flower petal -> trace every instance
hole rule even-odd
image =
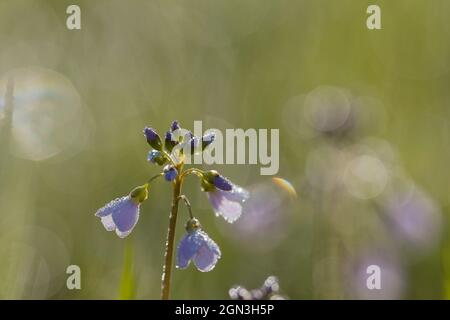
[[[190,261],[197,252],[203,243],[203,237],[197,233],[199,231],[196,231],[190,234],[186,234],[181,240],[177,249],[177,258],[176,267],[182,269],[188,268]]]
[[[242,205],[249,197],[249,192],[239,186],[233,185],[233,189],[230,191],[225,191],[218,189],[207,193],[208,198],[217,216],[222,216],[227,222],[232,223],[238,219],[241,216],[243,207]]]
[[[104,226],[107,231],[112,231],[116,229],[116,226],[113,220],[111,215],[109,215],[107,216],[101,217],[101,222],[102,222]]]
[[[139,217],[139,208],[140,206],[130,199],[126,203],[121,206],[120,210],[115,210],[112,214],[112,218],[119,232],[124,233],[132,230],[138,221]]]
[[[116,228],[116,233],[120,238],[124,238],[130,234],[132,230],[133,229],[131,229],[127,231],[123,232]]]
[[[194,263],[199,271],[206,272],[211,271],[215,266],[217,262],[221,255],[220,250],[216,243],[205,234],[206,237],[204,242],[197,252],[196,256],[194,258]]]

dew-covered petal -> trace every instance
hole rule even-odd
[[[107,216],[101,217],[101,222],[102,222],[104,226],[107,231],[112,231],[116,229],[116,226],[113,220],[111,215],[109,215]]]
[[[116,230],[117,235],[122,238],[126,237],[132,230],[136,224],[139,218],[139,212],[140,204],[133,200],[131,196],[129,195],[114,200],[109,203],[100,209],[95,213],[96,216],[101,218],[101,221],[104,226],[106,230],[111,231]]]
[[[193,260],[195,265],[199,271],[206,272],[211,271],[215,266],[217,262],[221,255],[220,250],[216,243],[205,234],[206,237],[202,245],[197,252]]]
[[[115,224],[117,229],[122,233],[127,232],[132,230],[136,224],[139,218],[139,204],[136,204],[130,197],[120,208],[120,210],[115,210],[112,214],[112,218]]]
[[[188,268],[190,261],[197,252],[204,241],[202,236],[197,233],[199,231],[195,231],[195,232],[185,235],[180,242],[177,251],[177,258],[176,267],[182,269]]]
[[[227,222],[232,223],[238,219],[241,216],[243,208],[243,203],[248,199],[249,195],[248,191],[238,186],[233,185],[233,189],[230,191],[225,191],[218,189],[207,193],[208,198],[217,216],[222,216]]]
[[[233,184],[226,178],[220,175],[219,175],[214,178],[214,184],[216,188],[226,191],[231,191],[233,188]]]
[[[131,233],[132,229],[131,229],[127,231],[123,232],[116,228],[116,230],[115,230],[117,235],[121,238],[125,238],[127,236]]]
[[[97,211],[95,214],[95,216],[100,217],[102,217],[110,215],[121,206],[128,197],[126,196],[125,196],[121,198],[118,198],[110,202],[103,207],[97,210]]]
[[[223,193],[228,200],[238,202],[243,203],[248,199],[250,195],[248,191],[245,189],[237,185],[233,185],[233,187],[231,191]]]

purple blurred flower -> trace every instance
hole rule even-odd
[[[245,203],[245,214],[241,215],[238,225],[220,225],[223,235],[237,242],[240,246],[244,246],[253,251],[268,252],[281,243],[287,237],[291,219],[293,200],[289,192],[277,185],[273,180],[253,185],[247,187],[251,196]]]
[[[243,208],[243,204],[249,197],[249,192],[241,187],[233,184],[230,182],[232,188],[228,191],[222,190],[216,186],[213,190],[207,192],[208,199],[212,206],[217,217],[218,216],[222,216],[227,222],[232,223],[238,219],[241,216]],[[222,181],[219,185],[224,186],[221,185]]]
[[[411,192],[406,194],[398,193],[392,195],[385,204],[384,209],[389,219],[388,222],[398,236],[406,243],[421,249],[425,249],[433,247],[439,240],[441,233],[442,216],[439,208],[435,201],[424,192],[415,189]]]
[[[147,184],[136,188],[128,195],[114,200],[110,202],[96,212],[95,216],[99,217],[104,226],[107,231],[116,231],[116,234],[121,238],[123,238],[130,234],[137,223],[139,218],[140,204],[147,199],[148,193]]]
[[[177,177],[178,173],[178,172],[173,166],[167,165],[166,167],[165,165],[163,172],[164,170],[164,176],[167,181],[172,181]]]
[[[351,294],[353,299],[386,299],[390,300],[395,299],[401,299],[404,293],[405,287],[405,276],[403,267],[395,254],[389,254],[386,249],[374,251],[366,249],[363,253],[356,254],[354,258],[349,261],[344,274],[344,278],[347,285],[347,289]],[[368,284],[371,280],[370,276],[375,273],[369,267],[379,268],[380,282],[380,289],[369,289]]]
[[[187,228],[188,233],[183,237],[179,244],[177,252],[177,262],[176,264],[177,268],[183,269],[187,268],[191,260],[200,272],[207,272],[212,270],[221,256],[221,252],[217,244],[202,230],[196,218],[189,220]]]

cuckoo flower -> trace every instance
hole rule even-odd
[[[249,192],[241,187],[232,183],[227,179],[212,169],[204,174],[203,186],[203,190],[207,192],[208,199],[212,206],[216,216],[222,216],[227,222],[232,223],[236,221],[241,216],[244,202],[249,198]]]
[[[110,202],[96,212],[95,216],[99,217],[104,226],[107,231],[115,231],[120,238],[123,238],[130,234],[137,223],[139,218],[140,204],[148,198],[148,186],[144,185],[133,189],[129,195],[118,198]]]
[[[201,272],[207,272],[213,269],[221,256],[220,250],[216,243],[203,231],[197,219],[192,215],[190,203],[186,196],[182,192],[184,179],[191,174],[200,178],[201,185],[214,209],[216,215],[222,215],[226,221],[231,223],[238,219],[242,213],[242,207],[249,194],[246,190],[234,184],[215,171],[205,171],[199,168],[185,168],[191,157],[200,155],[207,147],[213,143],[216,137],[214,132],[207,133],[202,136],[194,136],[191,131],[181,128],[180,123],[174,120],[162,140],[156,130],[150,127],[145,127],[143,131],[144,136],[151,149],[148,153],[147,162],[159,165],[159,173],[149,178],[143,186],[136,188],[128,195],[115,199],[97,211],[95,215],[100,218],[107,231],[115,231],[118,236],[123,238],[130,234],[138,221],[139,217],[140,204],[147,199],[149,185],[159,177],[164,177],[172,187],[172,201],[166,238],[161,293],[162,299],[169,299],[170,293],[172,272],[174,264],[173,259],[175,255],[175,240],[179,200],[183,199],[189,209],[190,219],[186,226],[187,234],[181,239],[176,256],[176,266],[181,269],[187,268],[191,261]]]
[[[179,244],[177,254],[177,262],[176,264],[177,268],[183,269],[187,268],[191,260],[200,272],[207,272],[212,270],[222,255],[218,246],[201,228],[199,221],[195,218],[191,218],[186,225],[187,234],[182,239]]]

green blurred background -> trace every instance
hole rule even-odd
[[[280,168],[278,176],[290,182],[297,194],[259,173],[260,165],[223,165],[214,167],[239,184],[253,191],[248,214],[231,226],[215,217],[195,179],[189,179],[184,189],[209,235],[221,246],[223,257],[212,272],[202,274],[193,268],[174,271],[172,297],[178,299],[228,299],[228,289],[237,283],[249,288],[259,287],[269,274],[278,276],[282,293],[292,299],[405,298],[450,298],[450,240],[448,236],[450,133],[450,24],[448,20],[449,0],[418,1],[404,0],[388,1],[326,0],[130,1],[102,0],[88,1],[0,0],[0,297],[4,299],[114,299],[119,298],[158,299],[171,192],[169,183],[155,182],[135,230],[125,241],[106,231],[94,215],[97,209],[157,173],[158,168],[147,163],[146,156],[149,150],[141,131],[148,124],[163,133],[175,118],[185,127],[193,130],[193,120],[203,120],[203,128],[280,128]],[[365,285],[365,265],[379,264],[382,272],[382,290],[368,291]],[[82,30],[69,31],[66,27],[66,7],[72,3],[81,6]],[[379,4],[382,12],[382,30],[366,29],[367,5]],[[66,267],[72,264],[81,266],[82,290],[66,289]],[[8,109],[7,79],[14,84],[13,109]],[[182,237],[184,220],[178,220],[177,241]],[[130,249],[124,264],[126,243]]]

